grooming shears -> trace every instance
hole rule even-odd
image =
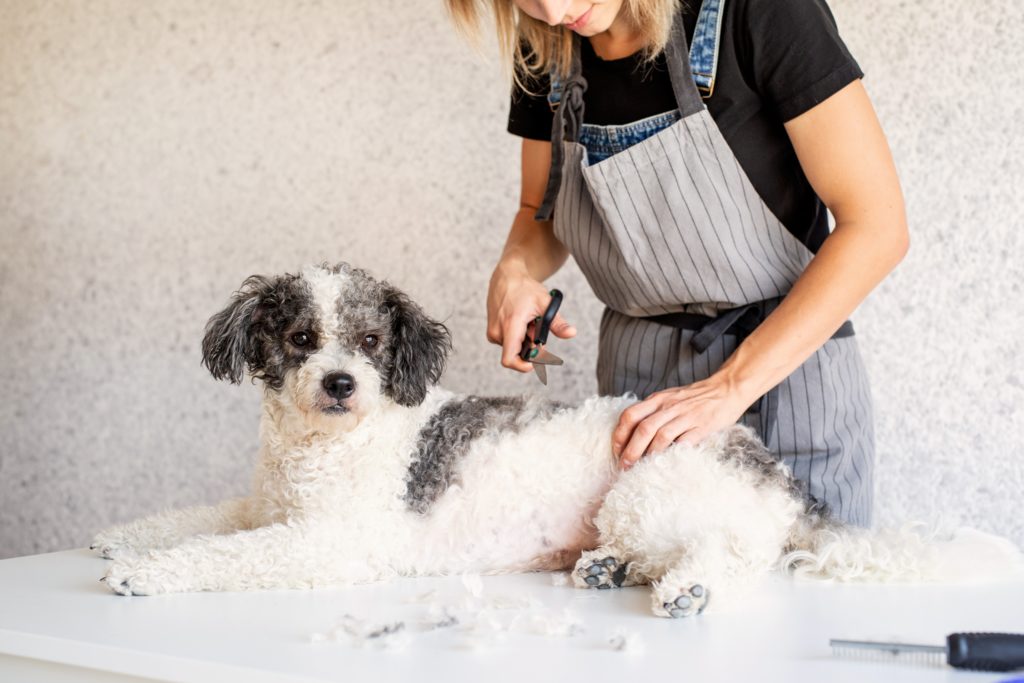
[[[525,336],[519,356],[522,360],[532,363],[538,379],[546,386],[547,378],[546,365],[563,365],[563,360],[546,350],[545,346],[552,322],[559,308],[563,298],[562,292],[553,288],[550,292],[552,298],[543,316],[534,319],[534,336],[532,340],[528,331]]]

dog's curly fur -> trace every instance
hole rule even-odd
[[[394,287],[346,264],[321,265],[290,276],[248,278],[225,309],[210,319],[203,344],[203,361],[215,378],[239,382],[246,372],[264,382],[260,455],[251,496],[211,506],[168,512],[100,532],[92,546],[112,562],[104,580],[118,594],[150,594],[182,591],[299,588],[367,582],[398,575],[513,572],[571,568],[576,586],[604,588],[641,583],[652,585],[652,612],[662,616],[689,616],[738,593],[735,588],[794,557],[826,576],[886,575],[888,566],[913,575],[921,562],[902,563],[860,544],[869,536],[829,520],[825,511],[806,499],[786,468],[771,457],[749,429],[735,425],[695,447],[677,444],[621,473],[611,453],[611,431],[631,398],[593,398],[574,408],[539,399],[459,397],[437,387],[451,343],[447,329]]]

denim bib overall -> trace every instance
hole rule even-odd
[[[704,0],[690,51],[681,17],[677,16],[665,55],[678,110],[621,126],[594,126],[583,123],[583,93],[587,85],[581,71],[579,39],[576,35],[571,71],[565,80],[554,79],[550,99],[556,108],[552,136],[552,164],[546,196],[537,216],[542,221],[553,217],[555,234],[569,249],[599,299],[607,306],[601,320],[597,374],[600,393],[611,396],[631,392],[642,398],[665,388],[686,385],[710,376],[789,291],[814,254],[787,230],[757,193],[703,103],[701,90],[709,96],[713,86],[724,0]],[[740,420],[760,433],[768,449],[806,483],[811,496],[828,505],[837,518],[864,526],[870,525],[874,447],[871,401],[868,382],[851,326],[848,322],[807,361],[752,406]]]

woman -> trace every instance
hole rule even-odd
[[[492,0],[499,32],[517,68],[508,130],[523,137],[521,206],[491,280],[488,298],[488,339],[502,346],[502,365],[525,373],[532,368],[516,356],[529,322],[546,308],[550,296],[542,283],[572,254],[606,308],[601,322],[598,367],[600,393],[635,392],[642,400],[623,413],[612,439],[623,468],[675,441],[695,442],[739,420],[757,429],[768,446],[836,517],[858,525],[870,525],[874,450],[869,388],[848,316],[903,257],[909,245],[902,195],[887,143],[860,80],[860,69],[843,44],[824,0],[706,0],[682,6],[675,0]],[[446,0],[454,17],[466,27],[477,24],[476,0]],[[551,331],[564,339],[576,334],[571,324],[558,317]],[[825,206],[835,215],[835,228],[829,233]]]

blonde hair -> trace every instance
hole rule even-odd
[[[458,28],[473,41],[477,38],[481,16],[489,9],[493,15],[502,56],[511,67],[516,84],[529,92],[527,83],[553,71],[563,77],[568,74],[572,56],[572,32],[561,25],[551,26],[525,14],[510,0],[445,0],[448,11]],[[626,19],[636,31],[644,46],[642,50],[646,61],[653,60],[664,48],[668,41],[674,17],[680,6],[680,0],[623,0],[622,9]]]

